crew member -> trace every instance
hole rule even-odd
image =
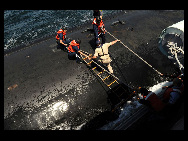
[[[70,43],[70,40],[66,39],[66,34],[67,30],[64,28],[60,29],[57,33],[56,37],[56,41],[58,45],[58,48],[62,49],[62,50],[66,51],[69,43]]]
[[[163,87],[163,88],[167,88],[166,89],[163,96],[163,101],[169,104],[175,104],[182,94],[183,94],[184,90],[184,86],[182,82],[182,79],[180,78],[176,78],[173,80],[173,84],[171,86],[167,87]]]
[[[100,41],[98,39],[96,43],[97,45],[97,49],[96,47],[95,52],[92,58],[91,56],[90,59],[96,59],[99,55],[100,59],[99,61],[101,62],[106,66],[107,66],[108,69],[110,73],[113,73],[113,70],[110,64],[111,60],[111,59],[108,52],[108,47],[114,44],[118,41],[119,41],[121,40],[116,40],[109,43],[101,44],[100,45]]]
[[[163,100],[160,100],[158,96],[154,93],[150,91],[149,91],[145,88],[140,88],[140,93],[142,94],[143,98],[144,99],[140,99],[139,102],[140,103],[145,105],[149,107],[154,110],[154,111],[159,112],[163,110],[165,108],[166,104],[161,101]]]
[[[101,18],[97,16],[98,17],[94,18],[93,23],[92,22],[93,26],[94,34],[95,42],[100,39],[99,38],[100,36],[102,39],[102,44],[106,43],[105,42],[105,27],[103,22]]]
[[[79,56],[81,52],[79,51],[80,49],[81,40],[77,39],[78,40],[73,40],[71,41],[69,46],[68,49],[68,58],[71,60],[76,60],[77,63],[81,63],[80,58],[79,60]]]

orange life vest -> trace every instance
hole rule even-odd
[[[101,20],[99,24],[97,24],[96,19],[97,18],[94,18],[93,23],[91,23],[97,25],[98,29],[98,34],[103,33],[105,34],[105,30],[103,29],[105,29],[103,21]],[[101,27],[104,31],[104,33],[101,29]]]
[[[80,48],[79,44],[75,42],[75,40],[74,40],[72,41],[71,41],[69,46],[68,49],[69,52],[75,52],[75,50],[71,47],[76,46],[78,47],[79,50]]]
[[[96,24],[97,25],[96,19],[95,17],[92,23],[92,24]]]
[[[169,101],[170,97],[170,93],[173,92],[179,92],[177,93],[181,96],[184,91],[184,85],[182,84],[180,88],[172,88],[170,87],[166,89],[163,95],[163,101],[165,102]]]
[[[105,34],[105,29],[103,21],[101,19],[101,21],[98,27],[98,34],[103,33]]]
[[[159,98],[155,93],[151,92],[152,93],[149,93],[145,99],[146,101],[147,99],[150,103],[152,108],[157,112],[161,111],[165,106],[166,104],[162,102],[163,101],[159,99]]]
[[[59,34],[61,34],[62,32],[63,36],[63,42],[65,40],[66,36],[66,32],[64,30],[60,29],[57,33],[56,38],[57,40],[61,39],[59,38]]]

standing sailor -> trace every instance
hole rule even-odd
[[[118,41],[119,41],[121,40],[116,40],[109,43],[101,44],[100,44],[99,40],[95,43],[97,43],[97,48],[95,49],[95,53],[93,57],[90,57],[90,59],[96,59],[99,55],[100,59],[99,61],[103,63],[108,69],[110,73],[113,73],[113,70],[110,64],[111,60],[111,59],[108,52],[108,47],[114,44]]]
[[[100,12],[95,12],[97,10],[94,10],[94,12],[93,16],[94,14],[94,19],[92,25],[93,23],[93,27],[94,33],[95,42],[100,39],[98,38],[101,37],[102,39],[102,44],[106,43],[105,42],[105,28],[104,24],[102,20],[102,14],[101,16]]]

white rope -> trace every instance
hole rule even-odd
[[[120,40],[120,43],[130,51],[140,59],[146,64],[150,67],[160,75],[163,74],[159,72],[159,71],[152,67],[152,65],[151,65],[137,54],[132,50],[128,47]],[[117,40],[119,40],[117,38],[112,35],[112,34],[107,31],[106,30],[107,33]]]
[[[182,49],[176,45],[178,44],[173,42],[168,42],[167,46],[169,47],[169,51],[170,50],[172,55],[174,55],[177,62],[179,66],[180,70],[184,69],[184,67],[180,62],[177,56],[177,53],[182,53],[184,56],[184,52],[183,49]]]

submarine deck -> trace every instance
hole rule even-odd
[[[55,36],[27,46],[27,47],[20,50],[4,55],[4,129],[9,130],[22,129],[26,130],[33,129],[42,129],[77,130],[84,124],[99,114],[104,111],[109,110],[110,106],[107,100],[106,92],[93,75],[89,72],[87,67],[83,64],[77,64],[76,61],[68,60],[67,53],[56,48]],[[141,56],[151,64],[158,70],[163,73],[168,72],[174,72],[175,66],[158,50],[158,37],[163,29],[171,25],[184,19],[184,11],[180,10],[169,11],[147,10],[136,10],[126,13],[117,14],[104,19],[105,28],[129,47]],[[149,87],[164,79],[157,75],[156,73],[120,44],[118,43],[110,47],[109,50],[121,69],[129,85],[135,87]],[[80,38],[82,42],[81,45],[81,49],[90,53],[94,54],[94,45],[93,34],[89,32],[80,33],[87,28],[92,28],[91,22],[83,26],[71,30],[67,32],[67,37],[74,39]],[[116,64],[112,61],[112,66],[114,70],[114,74],[123,80],[123,79],[117,69]],[[124,25],[118,23],[117,25],[111,26],[112,22],[119,20],[125,21]],[[114,40],[110,35],[106,34],[106,43]],[[15,84],[15,89],[9,90],[7,88]]]

